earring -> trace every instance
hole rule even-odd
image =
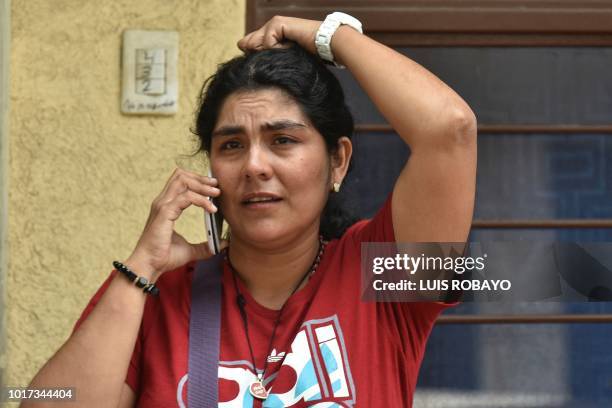
[[[333,184],[333,190],[336,194],[337,193],[341,190],[340,189],[341,184],[337,182],[336,182],[334,183]]]

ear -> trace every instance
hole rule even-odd
[[[342,183],[346,175],[352,155],[352,142],[348,137],[343,136],[338,139],[336,151],[331,154],[331,171],[330,190],[334,183]]]

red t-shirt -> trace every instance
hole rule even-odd
[[[373,219],[360,221],[350,227],[340,239],[328,243],[318,268],[304,287],[287,301],[275,338],[264,381],[271,395],[262,403],[254,401],[248,390],[251,383],[256,379],[240,313],[235,301],[236,293],[230,271],[225,266],[223,276],[221,339],[219,370],[219,407],[352,407],[411,407],[418,373],[427,340],[435,320],[445,305],[438,303],[361,303],[360,247],[362,242],[394,242],[390,197]],[[193,261],[180,268],[164,273],[157,282],[161,293],[159,297],[148,297],[141,326],[126,378],[126,382],[138,396],[137,407],[183,407],[187,406],[188,344],[192,279],[194,266]],[[262,370],[277,312],[258,304],[240,282],[240,289],[246,299],[249,332],[258,371]],[[93,297],[75,326],[75,330],[91,311],[114,277],[115,271]]]

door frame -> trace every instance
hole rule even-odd
[[[246,14],[246,32],[253,31],[275,15],[283,15],[311,19],[320,19],[332,11],[340,10],[356,17],[364,24],[365,33],[377,41],[392,47],[431,46],[612,46],[612,40],[612,0],[501,0],[494,2],[487,0],[473,0],[461,2],[454,0],[387,0],[383,1],[365,0],[247,0]]]

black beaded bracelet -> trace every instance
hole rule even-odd
[[[125,265],[117,261],[113,261],[113,266],[120,272],[128,278],[137,287],[143,289],[143,293],[149,294],[155,296],[159,295],[159,289],[153,283],[149,283],[147,279],[143,277],[139,277]]]

